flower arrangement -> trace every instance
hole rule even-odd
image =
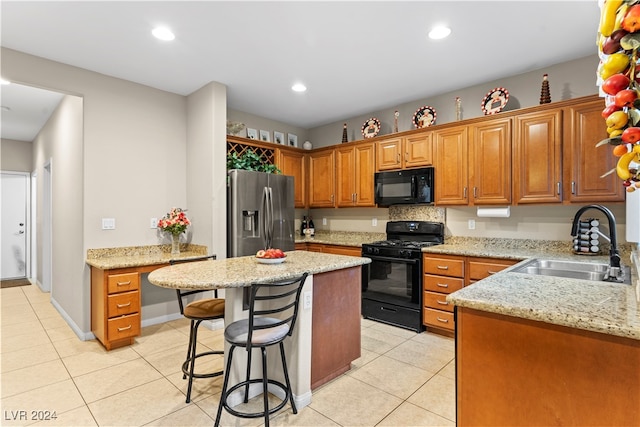
[[[169,213],[168,213],[162,218],[158,220],[157,227],[164,231],[176,236],[184,232],[189,225],[191,224],[185,213],[187,211],[180,208],[172,207]]]

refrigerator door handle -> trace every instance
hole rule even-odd
[[[268,199],[269,205],[268,204],[269,212],[269,219],[268,227],[269,231],[268,238],[268,244],[267,248],[271,248],[274,234],[274,218],[273,195],[273,189],[270,187],[268,187],[268,195],[269,195]]]
[[[264,187],[263,189],[262,204],[261,208],[262,214],[263,243],[265,250],[268,246],[269,241],[268,222],[268,218],[269,214],[268,209],[268,188]]]

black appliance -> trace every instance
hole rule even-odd
[[[415,221],[389,221],[386,226],[387,240],[362,245],[362,257],[368,257],[373,261],[362,268],[362,316],[366,318],[398,326],[420,332],[424,330],[422,323],[422,248],[444,243],[444,224],[437,222]]]
[[[381,172],[375,173],[375,202],[380,206],[388,206],[396,204],[432,204],[434,201],[434,167],[428,167],[426,168],[387,172]]]

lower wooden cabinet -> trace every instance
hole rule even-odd
[[[446,296],[474,282],[490,276],[518,262],[514,260],[434,254],[423,254],[423,324],[429,328],[435,328],[449,333],[453,333],[455,326],[453,311],[455,307],[446,301]]]
[[[338,245],[315,243],[296,243],[296,250],[305,250],[313,252],[320,252],[341,255],[356,256],[360,257],[362,251],[361,247]]]

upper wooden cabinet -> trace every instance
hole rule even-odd
[[[394,170],[429,166],[433,164],[433,142],[432,131],[423,131],[419,133],[407,136],[387,139],[377,142],[377,158],[376,171]]]
[[[320,207],[335,207],[335,151],[332,147],[311,152],[309,156],[309,207],[313,208]]]
[[[277,163],[283,175],[289,175],[294,177],[294,204],[295,208],[302,208],[306,207],[307,198],[306,195],[307,182],[306,155],[302,152],[298,151],[282,150],[279,150],[279,159]]]
[[[345,146],[340,146],[335,149],[336,173],[336,203],[338,207],[349,207],[358,206],[360,207],[375,206],[374,180],[375,166],[375,144],[371,142]]]
[[[511,204],[512,183],[511,174],[511,154],[512,150],[511,141],[511,118],[500,118],[472,125],[469,131],[469,161],[470,175],[469,180],[471,192],[468,204],[479,205],[504,205]]]
[[[513,168],[514,204],[539,203],[558,203],[562,201],[561,189],[562,173],[562,157],[561,148],[562,126],[562,111],[558,109],[514,116],[515,128],[513,144]]]
[[[468,130],[466,126],[458,126],[434,132],[435,148],[435,201],[436,205],[464,205],[468,204]]]
[[[591,202],[620,201],[625,201],[625,191],[621,181],[615,173],[609,175],[603,178],[601,176],[615,167],[618,159],[614,156],[611,147],[607,145],[596,147],[598,142],[608,137],[605,123],[601,115],[605,105],[603,99],[568,107],[564,110],[564,133],[563,148],[564,170],[564,187],[565,201],[579,203]]]

